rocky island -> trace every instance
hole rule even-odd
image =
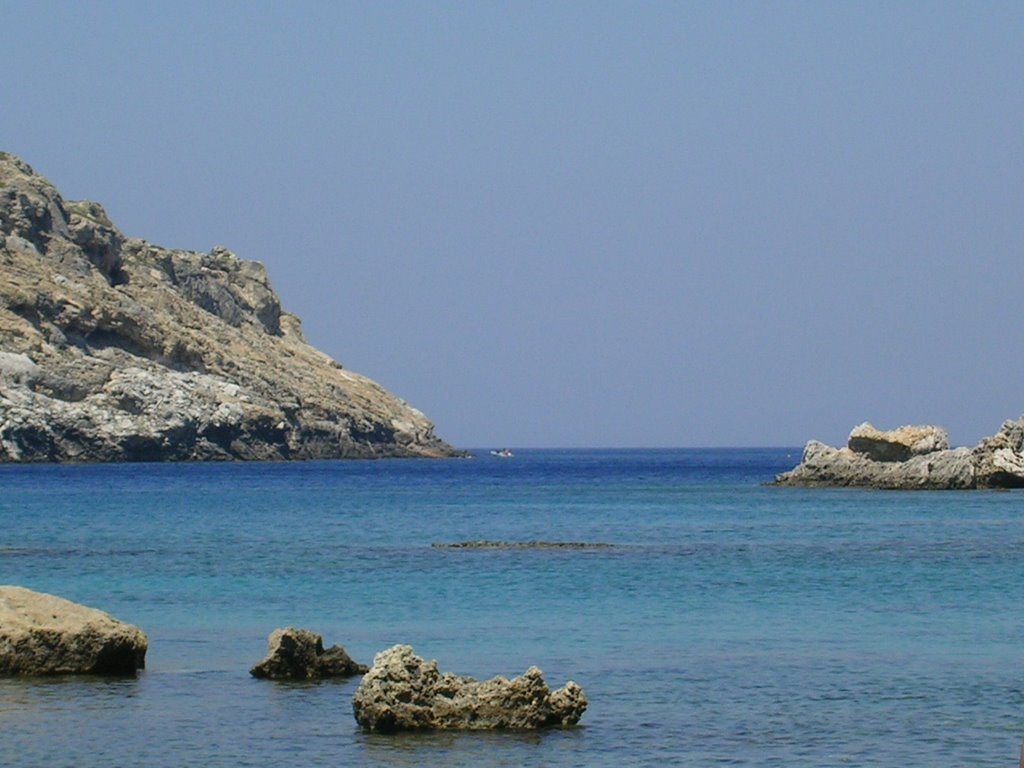
[[[367,378],[349,371],[304,340],[299,319],[283,310],[261,263],[243,260],[221,246],[206,253],[169,249],[121,234],[98,203],[65,201],[50,182],[16,157],[0,151],[0,462],[93,462],[244,459],[261,460],[452,456],[459,453],[435,435],[433,425],[423,414]]]
[[[934,426],[906,426],[887,431],[878,430],[868,422],[851,430],[846,447],[835,448],[813,440],[806,445],[800,465],[776,477],[774,485],[821,487],[826,486],[941,490],[1024,487],[1024,418],[1014,421],[1006,421],[995,435],[985,438],[973,447],[950,448],[946,429]]]

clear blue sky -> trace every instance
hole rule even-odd
[[[1024,411],[1024,4],[1019,2],[363,2],[3,2],[4,63],[0,86],[0,147],[27,160],[71,198],[98,199],[124,232],[165,246],[205,250],[219,244],[265,264],[286,308],[302,317],[308,339],[349,368],[368,375],[428,414],[443,437],[460,446],[648,446],[801,445],[810,437],[841,443],[854,424],[940,423],[956,444],[970,444]]]

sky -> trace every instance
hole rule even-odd
[[[265,265],[285,308],[300,317],[309,342],[428,414],[440,436],[460,447],[630,447],[801,446],[810,438],[841,445],[854,425],[940,424],[955,445],[971,444],[1024,412],[1024,313],[1018,292],[1024,277],[1024,7],[1020,2],[240,2],[69,2],[0,0],[4,61],[0,87],[0,148],[23,158],[71,199],[96,199],[125,234],[169,247],[207,251],[217,244]]]

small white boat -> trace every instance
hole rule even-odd
[[[491,455],[498,457],[505,458],[510,458],[514,455],[510,449],[505,448],[500,450],[490,450]]]

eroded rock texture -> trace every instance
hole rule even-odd
[[[983,440],[975,447],[949,448],[946,430],[932,426],[907,426],[889,431],[881,431],[866,423],[854,428],[845,447],[835,448],[813,440],[806,445],[799,466],[775,478],[775,484],[791,486],[843,486],[906,490],[920,489],[935,490],[1024,487],[1024,419],[1004,422],[998,434]]]
[[[364,677],[353,699],[354,716],[364,730],[384,732],[427,729],[533,729],[576,725],[588,705],[582,688],[572,681],[557,690],[551,692],[538,668],[532,667],[523,674],[510,680],[500,676],[482,682],[448,673],[439,673],[436,661],[427,661],[417,656],[409,645],[397,645],[376,655],[372,667]]]
[[[99,610],[78,604],[59,597],[14,586],[0,586],[0,676],[42,676],[72,674],[129,675],[144,667],[148,641],[145,634],[136,627],[118,620]]]
[[[0,461],[29,462],[242,459],[289,459],[453,455],[453,449],[437,437],[427,417],[369,379],[346,370],[304,340],[298,318],[283,310],[263,267],[217,246],[207,253],[167,249],[121,234],[98,203],[65,201],[47,180],[11,154],[0,153]]]
[[[254,677],[281,680],[314,680],[336,677],[349,677],[367,672],[368,666],[354,662],[342,646],[335,645],[325,650],[321,636],[307,629],[283,628],[272,632],[268,639],[268,655],[249,671]]]

